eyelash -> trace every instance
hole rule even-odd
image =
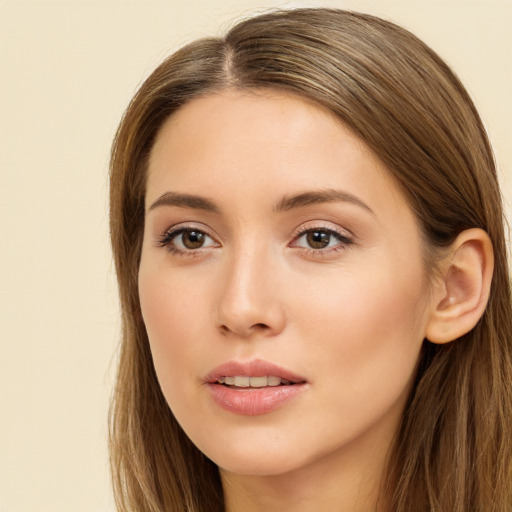
[[[326,234],[330,237],[334,237],[338,242],[335,246],[328,248],[319,248],[315,249],[310,247],[300,247],[307,255],[312,255],[316,257],[321,256],[319,257],[330,255],[347,249],[354,242],[353,238],[346,234],[336,230],[331,227],[317,225],[311,227],[303,228],[297,231],[293,236],[292,244],[294,244],[303,237],[308,235],[310,233],[322,233]]]
[[[299,248],[306,254],[320,257],[346,250],[350,245],[354,243],[353,239],[345,234],[330,227],[321,226],[317,225],[296,231],[293,236],[293,240],[289,246]],[[210,248],[201,246],[196,249],[190,249],[184,250],[177,247],[172,243],[176,238],[185,233],[190,232],[195,232],[206,236],[218,244],[213,237],[208,234],[204,229],[199,229],[193,226],[181,226],[167,230],[158,240],[156,245],[166,249],[169,253],[181,256],[197,257],[204,253],[204,250]],[[326,248],[320,248],[302,247],[295,245],[302,237],[314,232],[327,234],[330,237],[334,237],[338,242],[334,247]]]
[[[200,229],[193,226],[182,226],[184,225],[167,230],[158,241],[158,246],[162,247],[172,254],[183,256],[195,257],[200,255],[206,249],[202,247],[194,250],[194,249],[183,250],[175,246],[172,242],[181,235],[188,232],[194,232],[202,234],[213,240],[215,239],[207,233],[204,229]]]

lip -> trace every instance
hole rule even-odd
[[[217,367],[208,374],[205,378],[206,383],[215,383],[220,377],[227,376],[247,375],[257,377],[272,375],[291,381],[293,383],[301,383],[306,382],[305,378],[286,369],[272,363],[258,359],[254,359],[246,362],[230,361]]]
[[[253,416],[268,413],[279,408],[298,396],[309,386],[305,378],[286,369],[272,363],[258,359],[245,362],[231,361],[218,366],[205,377],[205,383],[215,403],[227,411],[240,415]],[[291,385],[281,385],[273,387],[255,388],[231,388],[218,383],[218,379],[225,376],[237,376],[246,375],[257,377],[272,375],[290,381]]]

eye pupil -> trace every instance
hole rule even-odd
[[[331,235],[324,231],[309,231],[307,234],[307,242],[310,247],[315,249],[319,249],[324,248],[329,245]]]
[[[182,241],[184,246],[189,249],[194,249],[202,247],[205,241],[205,234],[199,231],[195,231],[191,230],[192,231],[187,231],[182,234]]]

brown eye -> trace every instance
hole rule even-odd
[[[329,232],[316,230],[312,230],[307,232],[306,236],[306,240],[309,247],[313,249],[322,249],[328,246],[331,240],[331,235]]]
[[[314,252],[320,255],[324,255],[335,253],[350,246],[353,242],[352,238],[334,230],[327,228],[319,227],[304,230],[298,234],[291,244],[292,247],[300,248]]]
[[[205,233],[200,231],[192,230],[188,230],[181,233],[181,242],[185,248],[190,249],[196,249],[200,248],[204,245],[206,237]]]
[[[201,230],[192,228],[180,228],[175,230],[171,230],[165,233],[158,243],[159,247],[165,247],[169,252],[177,254],[192,253],[200,249],[206,249],[220,246],[211,236]]]

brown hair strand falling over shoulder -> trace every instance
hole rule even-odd
[[[432,265],[435,249],[448,246],[462,230],[474,227],[485,229],[494,243],[495,269],[488,307],[476,328],[459,340],[444,345],[424,344],[417,376],[389,462],[383,499],[393,512],[512,512],[512,446],[510,425],[512,410],[512,319],[510,289],[500,193],[491,148],[477,112],[465,89],[445,63],[416,37],[392,23],[367,15],[331,9],[299,9],[268,13],[236,24],[224,38],[205,39],[189,44],[164,61],[143,84],[128,107],[113,144],[111,163],[111,235],[120,292],[123,331],[118,376],[111,412],[111,460],[116,498],[119,511],[156,512],[222,512],[223,497],[217,468],[188,439],[175,420],[159,388],[140,311],[137,284],[144,220],[144,203],[147,159],[160,126],[172,113],[194,98],[227,88],[283,90],[304,97],[328,109],[373,150],[402,187],[421,226],[427,248],[426,263]]]

